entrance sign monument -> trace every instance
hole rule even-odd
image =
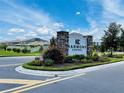
[[[92,49],[92,45],[93,39],[91,35],[89,35],[85,36],[79,33],[74,33],[76,32],[71,33],[64,31],[61,31],[57,32],[57,46],[63,54],[68,55],[81,55],[81,54],[86,56],[90,53]]]

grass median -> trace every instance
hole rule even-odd
[[[124,59],[124,58],[108,58],[111,60],[107,62],[96,62],[88,63],[76,64],[72,63],[69,65],[65,65],[61,64],[61,66],[55,66],[57,65],[49,66],[34,66],[30,65],[30,62],[28,63],[23,64],[23,67],[27,69],[36,70],[52,71],[69,71],[70,70],[84,68],[89,67],[96,66],[100,65],[113,63],[123,61]]]

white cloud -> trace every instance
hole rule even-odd
[[[71,33],[76,32],[77,33],[81,33],[81,29],[79,28],[77,29],[75,29],[71,30]]]
[[[20,28],[12,28],[8,31],[11,32],[16,33],[25,32],[25,30]]]
[[[76,15],[80,15],[81,14],[78,10],[76,13]]]
[[[14,34],[10,32],[6,33],[9,35],[13,35]]]
[[[31,9],[28,6],[28,8],[25,6],[19,5],[13,1],[11,2],[8,1],[10,0],[3,0],[1,1],[7,4],[7,7],[11,7],[11,9],[6,10],[6,8],[4,7],[0,7],[3,9],[0,9],[0,15],[1,13],[0,21],[6,22],[12,25],[13,25],[13,29],[12,27],[9,31],[8,29],[9,32],[5,32],[10,35],[11,34],[17,32],[26,32],[24,33],[23,33],[25,37],[28,36],[26,37],[32,36],[30,37],[41,36],[41,38],[44,34],[47,37],[46,35],[48,35],[48,37],[52,37],[50,36],[55,35],[55,32],[63,28],[64,28],[64,27],[63,23],[59,23],[57,22],[49,16],[49,14],[41,10],[40,11]],[[16,36],[19,37],[21,36]],[[28,34],[24,34],[26,33]],[[22,28],[24,29],[21,29]]]
[[[115,22],[122,24],[123,28],[124,27],[123,23],[124,24],[123,16],[124,18],[124,7],[122,1],[124,0],[91,0],[87,2],[89,2],[90,5],[92,3],[96,5],[93,5],[90,7],[88,8],[91,8],[89,12],[89,14],[87,14],[87,21],[89,22],[90,26],[90,28],[85,31],[85,34],[89,34],[93,35],[94,39],[94,41],[100,41],[101,38],[104,34],[104,30],[108,28],[105,28],[110,24],[108,23]],[[98,12],[97,11],[92,9],[96,9],[96,6],[97,4],[99,8],[100,6],[100,10],[102,7],[102,11],[101,9],[100,14],[98,14],[99,17],[98,18],[94,17],[94,13]]]
[[[54,36],[56,31],[62,30],[64,27],[65,26],[61,23],[60,23],[54,22],[56,23],[52,23],[46,26],[41,26],[36,29],[36,31],[38,34],[45,35],[49,35]]]
[[[106,11],[107,11],[116,15],[120,16],[124,16],[124,8],[122,3],[121,5],[121,0],[102,0],[102,3],[101,3],[103,7],[105,10]]]
[[[45,26],[39,28],[35,31],[38,32],[40,34],[48,34],[49,30],[49,28]]]
[[[25,39],[27,37],[37,37],[37,33],[35,32],[29,32],[24,35]]]

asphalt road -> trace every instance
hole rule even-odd
[[[48,78],[52,78],[50,77],[44,77],[29,75],[21,74],[15,71],[15,68],[20,65],[24,63],[32,61],[35,57],[0,57],[0,78],[9,79],[25,79],[36,80],[34,79],[39,80],[43,80]]]
[[[44,86],[28,91],[30,93],[35,93],[36,90],[37,92],[38,93],[124,93],[124,65],[119,65],[117,66],[98,70],[87,73],[86,74],[79,77],[74,78],[66,80],[52,84]],[[25,91],[24,93],[26,93]]]
[[[124,93],[124,64],[122,65],[118,65],[116,66],[103,69],[100,69],[95,71],[89,72],[84,75],[77,76],[72,78],[66,79],[52,83],[44,84],[39,86],[35,85],[37,86],[33,88],[29,88],[28,90],[23,91],[23,93]],[[17,79],[34,80],[42,80],[51,79],[55,77],[46,77],[36,76],[21,74],[17,72],[14,70],[17,65],[10,65],[11,64],[16,64],[21,63],[21,64],[28,61],[30,61],[35,57],[15,57],[11,58],[0,58],[0,79]],[[6,89],[20,86],[22,84],[4,84],[0,82],[0,90],[6,90]],[[61,79],[65,78],[69,78],[67,77],[61,77]],[[10,66],[8,66],[9,63]]]

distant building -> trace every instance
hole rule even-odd
[[[72,55],[81,54],[86,55],[90,54],[91,50],[92,50],[92,46],[93,38],[91,35],[83,36],[83,35],[79,33],[75,33],[74,31],[74,33],[70,33],[65,31],[61,31],[57,32],[57,44],[58,50],[59,48],[61,52],[65,55]]]

